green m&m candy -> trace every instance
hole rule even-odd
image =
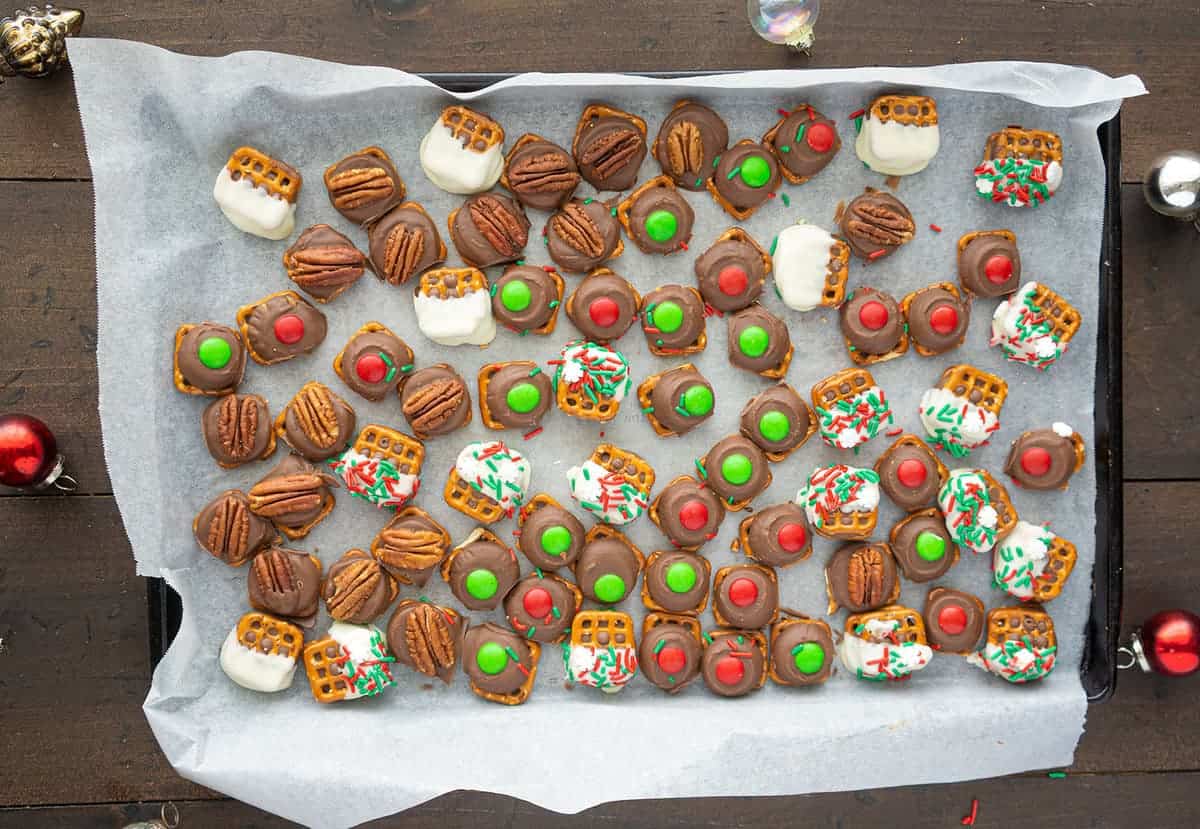
[[[528,382],[521,382],[511,387],[506,394],[506,402],[509,408],[518,413],[527,413],[534,410],[540,403],[542,395],[536,385]]]
[[[721,474],[723,479],[733,485],[740,486],[746,483],[751,479],[753,472],[753,465],[751,461],[746,455],[739,453],[734,453],[725,457],[721,463]]]
[[[489,641],[483,644],[476,653],[476,664],[483,673],[490,675],[496,675],[500,673],[506,668],[509,657],[504,647],[497,643]]]
[[[220,337],[208,337],[201,341],[197,348],[197,356],[202,365],[209,369],[218,370],[224,368],[232,358],[232,348],[228,341]]]
[[[766,159],[760,155],[750,155],[741,162],[739,173],[741,180],[748,186],[752,188],[759,188],[768,183],[771,178],[771,169]]]
[[[472,571],[466,576],[465,587],[470,596],[481,601],[489,599],[496,594],[499,584],[496,574],[490,570],[480,568]]]
[[[765,413],[760,417],[758,425],[759,431],[763,438],[771,442],[778,442],[784,440],[789,434],[791,427],[790,420],[784,412],[777,410],[772,410]]]
[[[927,531],[919,533],[915,542],[916,553],[923,559],[931,562],[940,560],[945,555],[946,547],[945,539],[935,533]]]
[[[665,301],[654,306],[650,315],[650,321],[653,326],[665,333],[672,333],[676,331],[682,326],[684,319],[684,311],[678,303],[671,301]]]
[[[571,533],[564,525],[555,525],[544,529],[539,539],[542,550],[548,555],[555,556],[560,556],[570,548],[572,541]]]
[[[796,669],[803,674],[810,675],[820,672],[825,662],[826,655],[823,647],[818,642],[805,642],[793,648],[791,652]]]
[[[599,601],[609,604],[619,602],[625,597],[627,588],[623,579],[616,574],[608,573],[599,577],[594,584],[593,591]]]
[[[714,396],[711,388],[706,385],[696,384],[687,388],[681,398],[681,404],[683,408],[689,415],[699,417],[711,412],[714,405]]]
[[[695,567],[688,562],[678,561],[668,567],[664,577],[668,589],[677,594],[686,594],[695,587],[698,577]]]
[[[652,212],[647,216],[644,225],[647,236],[655,242],[666,242],[670,240],[676,235],[678,227],[678,220],[674,213],[660,209]]]
[[[763,327],[756,325],[751,325],[743,329],[738,336],[738,346],[740,351],[749,358],[760,358],[767,350],[769,343],[769,335]]]
[[[532,298],[532,293],[527,283],[520,279],[513,279],[502,287],[500,295],[501,302],[504,308],[513,312],[519,312],[525,310],[530,305]]]

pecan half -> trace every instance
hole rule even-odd
[[[368,557],[349,561],[343,566],[331,571],[325,590],[326,603],[330,616],[336,620],[346,620],[354,618],[363,608],[381,584],[385,576],[377,562]]]
[[[569,201],[551,220],[551,225],[556,234],[568,243],[571,247],[589,257],[600,257],[604,252],[604,240],[600,230],[581,204]]]
[[[405,639],[409,654],[412,660],[412,667],[419,672],[428,676],[436,676],[439,668],[444,670],[454,666],[456,659],[455,644],[450,624],[442,611],[427,604],[423,604],[410,611],[405,626]]]
[[[254,397],[232,394],[222,399],[219,405],[217,424],[217,435],[223,453],[229,458],[235,460],[244,460],[249,459],[253,451],[259,428],[259,409],[258,402]]]
[[[291,554],[279,549],[270,549],[257,556],[252,562],[250,575],[262,595],[274,594],[283,595],[295,592],[298,588],[296,575]]]
[[[333,204],[338,210],[355,209],[365,205],[390,198],[393,194],[395,189],[393,180],[383,168],[378,166],[365,168],[351,168],[340,171],[329,178],[327,184]]]
[[[882,246],[898,246],[911,241],[915,232],[915,225],[912,219],[904,216],[886,205],[874,203],[866,199],[858,199],[849,206],[852,215],[846,224],[846,231]]]
[[[338,439],[340,431],[335,401],[329,389],[321,385],[312,385],[303,389],[290,404],[303,433],[317,446],[323,449],[333,446]]]
[[[494,196],[484,195],[469,201],[469,214],[476,227],[496,252],[504,256],[516,256],[525,246],[528,240],[528,229],[514,213],[499,199]]]
[[[289,277],[301,288],[334,288],[353,283],[364,273],[365,255],[352,245],[335,244],[309,247],[290,251],[286,258],[285,265]]]
[[[580,162],[585,165],[590,165],[598,177],[602,179],[607,178],[624,168],[641,148],[643,140],[639,132],[631,128],[613,130],[590,142],[580,155]]]
[[[693,175],[698,175],[703,172],[704,150],[701,131],[695,123],[688,121],[682,121],[675,124],[668,133],[666,144],[669,172],[673,177],[679,177],[686,173]]]
[[[247,494],[251,511],[265,518],[278,519],[286,516],[306,513],[321,508],[325,495],[325,480],[316,473],[297,473],[269,478],[254,485]]]
[[[390,284],[402,284],[414,275],[425,249],[425,233],[420,229],[398,224],[390,232],[386,240],[383,265],[384,273],[380,275]]]
[[[848,565],[847,592],[851,603],[857,606],[873,606],[882,604],[885,599],[883,582],[884,564],[882,552],[874,547],[862,547],[850,554]]]
[[[558,152],[549,152],[537,155],[527,155],[516,160],[510,167],[507,174],[511,189],[518,194],[527,193],[554,193],[572,190],[579,184],[580,176],[566,156]]]
[[[446,553],[443,536],[435,531],[409,528],[386,528],[380,532],[380,544],[376,548],[376,555],[383,565],[399,570],[418,571],[429,569],[439,564]]]
[[[419,433],[428,433],[436,430],[448,421],[463,403],[466,393],[464,385],[457,380],[441,379],[427,384],[416,390],[403,402],[402,411],[414,430]]]
[[[208,529],[206,548],[219,558],[232,564],[241,563],[247,555],[250,529],[250,514],[244,502],[239,498],[225,497],[218,508]]]

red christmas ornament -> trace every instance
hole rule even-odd
[[[1136,665],[1144,672],[1151,672],[1174,677],[1190,675],[1200,669],[1200,616],[1182,609],[1173,609],[1159,612],[1146,620],[1140,629],[1134,632],[1128,645],[1118,650],[1128,660],[1119,667],[1126,668]]]
[[[37,418],[21,414],[0,415],[0,484],[11,487],[37,489],[53,485],[62,490],[69,491],[75,489],[75,480],[63,474],[64,458],[58,453],[56,439],[46,424]]]

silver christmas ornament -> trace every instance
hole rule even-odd
[[[808,52],[814,41],[814,27],[820,12],[820,0],[747,0],[747,13],[753,28],[759,36],[771,43],[787,45],[799,51]]]
[[[7,76],[21,75],[31,78],[45,77],[60,69],[67,61],[65,38],[78,34],[82,27],[84,12],[73,9],[58,9],[50,4],[41,8],[34,6],[16,10],[11,16],[0,19],[0,82]]]
[[[1158,213],[1174,218],[1194,222],[1200,231],[1200,154],[1185,150],[1175,150],[1164,154],[1153,160],[1143,180],[1144,196],[1149,206]]]

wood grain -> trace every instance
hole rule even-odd
[[[911,65],[1018,58],[1089,65],[1113,75],[1140,73],[1154,95],[1129,102],[1125,122],[1126,180],[1137,180],[1151,157],[1167,147],[1197,145],[1196,121],[1191,116],[1198,60],[1194,34],[1200,24],[1200,7],[1192,0],[1160,0],[1151,7],[1137,0],[1116,0],[1099,5],[1075,0],[994,0],[965,9],[957,0],[927,0],[921,3],[825,4],[818,28],[818,44],[810,59],[760,41],[749,26],[741,2],[696,3],[691,0],[559,0],[551,4],[510,0],[313,0],[281,12],[277,4],[256,0],[236,4],[180,3],[169,0],[94,0],[87,4],[86,35],[140,40],[194,55],[222,55],[245,49],[265,49],[356,64],[382,65],[417,71],[626,71]],[[5,84],[6,117],[0,121],[0,178],[84,178],[89,175],[69,76],[47,81]]]
[[[140,710],[150,679],[145,581],[133,575],[132,556],[112,497],[0,498],[0,550],[26,549],[27,554],[0,558],[0,637],[6,645],[0,656],[0,687],[4,701],[0,757],[19,757],[31,745],[56,762],[55,774],[46,774],[40,765],[17,762],[0,763],[0,806],[208,797],[208,792],[178,777],[163,758]],[[1106,773],[1200,769],[1200,710],[1194,705],[1194,684],[1125,673],[1114,701],[1092,708],[1074,769]],[[1154,608],[1194,605],[1194,597],[1200,594],[1200,572],[1187,539],[1191,518],[1175,505],[1200,502],[1200,483],[1134,483],[1126,486],[1128,624],[1136,624]],[[37,548],[29,549],[29,538],[38,538]]]

